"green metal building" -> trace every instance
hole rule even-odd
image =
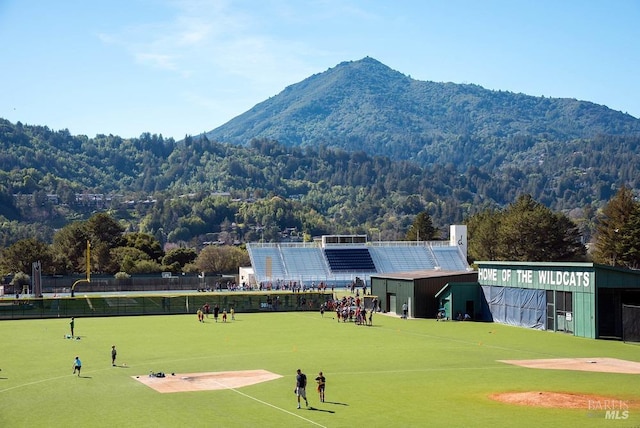
[[[447,283],[435,296],[446,319],[457,320],[467,314],[471,317],[471,320],[483,320],[484,318],[482,311],[484,304],[482,290],[477,282],[470,282],[466,283]]]
[[[403,304],[407,303],[410,317],[423,318],[435,318],[439,310],[443,309],[449,319],[455,319],[457,314],[469,314],[473,320],[494,322],[523,327],[567,333],[586,338],[611,338],[640,343],[640,271],[589,263],[478,261],[478,271],[465,271],[459,272],[434,270],[380,275],[371,277],[371,293],[379,297],[382,311],[401,314]]]
[[[631,270],[590,263],[562,263],[550,262],[544,263],[492,261],[478,261],[478,282],[482,291],[482,315],[485,320],[552,331],[561,331],[588,338],[618,338],[638,342],[640,317],[640,271]],[[452,289],[441,296],[455,299],[456,290]]]
[[[402,314],[402,306],[406,303],[408,307],[408,316],[415,318],[435,318],[440,307],[436,294],[448,283],[473,283],[477,291],[477,271],[452,271],[426,270],[420,271],[397,273],[392,273],[371,276],[371,294],[379,297],[381,309],[385,312]],[[472,313],[476,310],[471,308]]]

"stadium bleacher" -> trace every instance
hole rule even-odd
[[[359,278],[367,282],[373,274],[419,271],[434,269],[445,271],[463,271],[469,269],[465,253],[456,242],[438,241],[423,241],[365,242],[331,243],[324,240],[302,243],[251,243],[247,244],[256,283],[280,281],[294,281],[307,285],[322,283],[339,286],[347,285]]]
[[[469,266],[466,260],[461,256],[459,248],[451,246],[438,246],[431,249],[436,259],[437,264],[441,270],[454,271],[461,271],[466,270]]]
[[[376,272],[376,268],[367,247],[362,248],[325,248],[324,252],[331,270],[335,272],[347,271],[348,272]]]

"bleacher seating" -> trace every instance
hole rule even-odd
[[[454,246],[438,246],[430,248],[435,257],[437,265],[440,269],[450,271],[462,271],[467,269],[468,265],[460,253],[459,249]]]
[[[432,269],[436,266],[435,260],[429,251],[426,246],[376,246],[371,248],[370,252],[379,273],[402,272]]]
[[[287,270],[292,277],[305,278],[326,278],[330,273],[320,248],[306,247],[290,247],[282,246],[281,251]]]
[[[256,277],[269,280],[274,279],[283,279],[288,277],[279,248],[276,246],[255,246],[250,249],[249,253],[251,261]],[[270,272],[268,266],[268,260],[271,259]]]
[[[398,242],[378,242],[359,245],[350,245],[322,246],[318,242],[265,244],[256,243],[247,245],[256,281],[293,281],[307,285],[323,282],[339,286],[346,285],[354,281],[356,277],[368,281],[372,274],[381,273],[412,272],[416,271],[437,269],[445,271],[465,271],[469,267],[464,255],[457,246],[448,246],[447,242],[421,243],[396,241]],[[266,267],[270,258],[270,270]]]
[[[337,272],[343,271],[364,272],[375,272],[376,268],[367,247],[361,248],[325,248],[324,252],[330,267],[332,271]]]

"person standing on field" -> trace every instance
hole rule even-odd
[[[315,379],[317,383],[317,390],[319,394],[320,402],[324,402],[325,400],[325,391],[326,379],[321,371]]]
[[[220,310],[220,309],[217,303],[213,310],[215,323],[216,322],[218,321],[218,317]]]
[[[301,408],[300,403],[301,396],[305,401],[307,407],[308,409],[309,405],[306,395],[307,376],[300,370],[302,369],[297,369],[295,394],[296,393],[298,403],[297,408],[299,409]]]
[[[112,362],[112,366],[114,367],[116,366],[115,361],[116,361],[117,353],[116,347],[117,346],[113,345],[111,351]]]
[[[70,321],[70,326],[71,338],[74,338],[74,331],[75,321],[73,316]]]
[[[81,361],[78,356],[76,356],[73,365],[73,372],[72,374],[78,373],[78,377],[80,377],[80,373],[81,371],[82,365]]]

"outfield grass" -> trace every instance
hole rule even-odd
[[[69,319],[0,321],[0,369],[0,427],[258,427],[393,427],[400,426],[487,427],[594,426],[617,427],[640,426],[640,410],[631,410],[627,420],[605,420],[603,411],[533,408],[502,404],[488,399],[490,393],[512,391],[545,391],[587,393],[610,396],[618,400],[640,400],[640,375],[530,369],[503,364],[495,360],[573,357],[608,357],[640,361],[640,346],[611,341],[600,341],[494,324],[465,322],[437,322],[433,320],[407,320],[376,314],[373,328],[335,322],[330,313],[323,318],[315,312],[236,314],[236,321],[216,324],[212,319],[201,325],[193,315],[87,318],[76,318],[76,332],[82,340],[66,340]],[[264,369],[284,376],[276,380],[233,390],[161,394],[134,380],[131,376],[146,376],[150,370],[181,373],[244,370]],[[310,378],[308,394],[313,410],[297,410],[294,392],[296,368],[301,368]],[[312,381],[321,369],[327,378],[326,402],[320,404]],[[83,360],[83,377],[72,376],[72,361],[77,354]],[[110,348],[117,344],[119,364],[126,363],[128,368],[111,367]]]

